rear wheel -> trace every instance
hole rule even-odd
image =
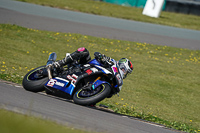
[[[45,69],[45,66],[41,66],[41,67],[36,68],[33,70],[32,70],[25,75],[23,80],[22,84],[25,90],[35,92],[40,92],[45,90],[44,86],[48,80],[49,80],[47,76],[44,76],[38,73],[38,71],[40,71],[41,69],[41,71]]]
[[[87,89],[87,87],[83,87],[76,92],[73,97],[73,99],[76,104],[85,105],[94,105],[99,102],[106,98],[110,93],[111,91],[111,87],[107,84],[101,84],[101,85],[94,89],[89,85]]]

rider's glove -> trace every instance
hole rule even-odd
[[[94,55],[96,60],[97,60],[103,64],[106,65],[113,65],[113,62],[112,62],[110,57],[105,56],[105,55],[98,52],[95,52]]]
[[[102,62],[104,62],[104,64],[113,65],[113,62],[112,62],[110,57],[108,57],[103,54]]]
[[[61,66],[61,65],[60,61],[57,61],[53,63],[53,67],[56,68],[62,67]]]
[[[101,53],[97,52],[95,52],[94,55],[95,59],[99,61],[101,61],[102,57],[103,58]]]

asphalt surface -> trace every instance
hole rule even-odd
[[[6,83],[0,79],[0,108],[4,108],[10,110],[25,114],[33,115],[39,117],[52,120],[75,128],[82,129],[89,131],[103,132],[114,133],[174,133],[175,131],[170,130],[163,127],[159,125],[156,125],[131,118],[110,112],[100,110],[100,109],[82,106],[77,105],[68,100],[60,99],[55,97],[42,94],[29,92],[24,90],[21,86],[14,84]]]
[[[0,0],[0,23],[6,23],[15,24],[26,27],[31,28],[42,30],[56,31],[63,32],[79,33],[81,34],[107,38],[132,41],[140,42],[144,42],[152,44],[171,46],[175,47],[193,49],[200,50],[200,31],[177,28],[146,23],[127,20],[101,16],[77,12],[68,11],[55,8],[41,6],[27,3],[8,0]]]
[[[42,30],[77,33],[94,36],[115,39],[150,43],[154,44],[171,46],[183,48],[196,49],[200,49],[200,31],[190,30],[183,29],[145,23],[113,18],[94,15],[57,9],[9,0],[0,0],[0,23],[16,24],[24,27]],[[7,84],[1,81],[0,82],[0,108],[4,108],[22,113],[34,115],[49,119],[78,128],[91,131],[115,133],[169,133],[176,132],[164,128],[163,126],[157,125],[132,118],[109,112],[106,112],[95,108],[91,108],[77,105],[69,101],[42,94],[27,92],[20,86]]]

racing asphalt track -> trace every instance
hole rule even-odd
[[[110,133],[174,133],[176,132],[171,130],[163,128],[162,126],[144,122],[145,121],[138,120],[110,112],[108,112],[93,108],[77,105],[69,101],[46,95],[38,93],[34,93],[26,91],[20,86],[15,84],[9,84],[4,81],[0,80],[0,108],[6,108],[4,109],[15,111],[20,113],[32,115],[47,119],[50,119],[66,125],[85,130],[90,131]]]
[[[22,26],[42,30],[46,30],[64,32],[78,33],[82,34],[115,39],[150,43],[154,44],[171,46],[183,48],[196,49],[200,49],[200,31],[182,29],[145,23],[113,18],[68,11],[19,2],[8,0],[0,0],[0,23],[16,24]],[[4,108],[27,114],[30,114],[53,120],[79,128],[91,131],[117,133],[170,133],[175,132],[158,125],[156,125],[132,118],[92,108],[77,105],[69,101],[37,93],[33,93],[23,90],[21,86],[8,84],[0,80],[0,108]]]

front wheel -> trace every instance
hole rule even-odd
[[[101,84],[101,85],[94,89],[88,88],[82,88],[80,89],[74,94],[73,99],[76,104],[85,105],[94,105],[99,102],[106,98],[109,95],[111,91],[111,87],[107,84]]]
[[[41,67],[36,68],[33,70],[32,70],[25,75],[23,80],[22,84],[25,90],[31,91],[34,92],[40,92],[45,90],[44,86],[48,80],[49,80],[47,76],[45,76],[38,74],[38,71],[46,69],[45,68],[45,66],[41,66]]]

